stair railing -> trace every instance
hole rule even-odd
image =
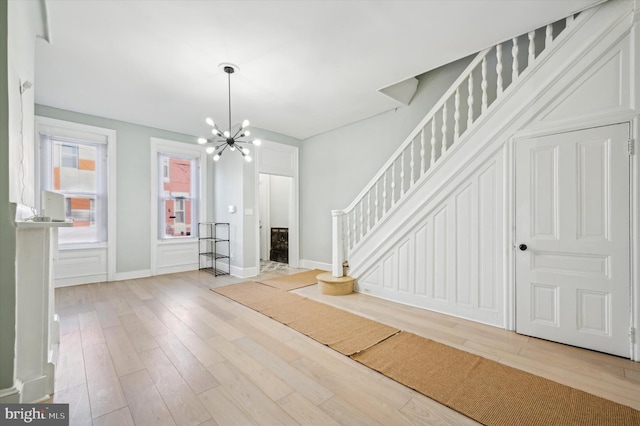
[[[512,87],[524,71],[532,66],[536,58],[544,51],[549,49],[560,33],[571,27],[574,21],[574,15],[511,39],[480,52],[414,130],[349,206],[343,210],[332,210],[333,241],[332,254],[332,274],[337,277],[343,276],[345,260],[378,226],[414,188],[427,179],[436,166],[445,162],[452,147],[460,143],[481,116]]]

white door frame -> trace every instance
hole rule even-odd
[[[637,255],[640,251],[640,160],[637,147],[640,136],[640,116],[636,115],[631,121],[628,116],[622,117],[618,120],[613,119],[606,123],[598,123],[597,127],[628,123],[630,124],[630,133],[629,138],[633,153],[630,157],[630,280],[630,297],[629,302],[631,331],[629,330],[632,344],[630,358],[634,361],[640,361],[640,339],[638,333],[640,326],[640,260]],[[509,330],[515,330],[515,316],[516,298],[515,294],[516,278],[516,256],[517,244],[515,230],[516,223],[515,218],[516,207],[515,202],[515,154],[514,143],[518,140],[580,130],[585,130],[592,127],[567,125],[565,129],[543,130],[537,132],[523,131],[512,136],[507,144],[507,155],[510,160],[505,172],[509,178],[505,180],[505,192],[510,199],[505,200],[505,212],[508,219],[505,225],[510,245],[505,251],[507,269],[504,272],[509,279],[505,280],[505,328]]]
[[[266,200],[266,205],[268,205],[270,198],[270,179],[264,179],[259,185],[258,191],[259,191],[260,202],[257,211],[259,223],[259,237],[258,241],[260,257],[262,257],[262,248],[265,244],[265,260],[268,260],[270,249],[270,243],[268,230],[270,227],[270,212],[268,208],[263,208],[265,205],[262,199],[264,192]],[[270,175],[259,173],[259,177],[261,175],[267,177]]]
[[[262,140],[262,146],[255,150],[256,164],[254,178],[255,185],[254,198],[254,204],[258,211],[254,216],[256,272],[260,273],[260,238],[259,219],[261,215],[260,208],[259,177],[260,173],[271,175],[287,176],[293,178],[290,194],[289,211],[289,267],[294,268],[299,268],[299,151],[298,147],[270,141]],[[269,155],[263,153],[268,149]]]

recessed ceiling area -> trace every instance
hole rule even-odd
[[[341,1],[148,1],[48,0],[47,5],[51,44],[42,39],[37,41],[35,91],[36,103],[193,135],[207,135],[209,128],[203,119],[209,116],[219,120],[227,118],[227,76],[217,65],[224,62],[236,63],[240,68],[230,81],[233,123],[249,118],[252,126],[302,139],[384,112],[403,105],[378,91],[498,43],[552,22],[601,2],[597,0],[517,0]]]

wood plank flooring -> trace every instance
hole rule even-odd
[[[70,404],[71,425],[472,425],[477,423],[254,311],[208,290],[243,280],[232,277],[215,277],[205,272],[194,271],[149,278],[62,288],[56,290],[56,311],[60,317],[61,338],[53,402]],[[518,335],[511,332],[359,294],[344,296],[323,296],[315,285],[294,292],[358,314],[636,408],[640,410],[640,364],[625,359]],[[301,271],[288,269],[262,274],[262,279]]]

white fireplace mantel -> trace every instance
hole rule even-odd
[[[20,394],[20,402],[35,402],[46,398],[53,393],[55,368],[59,339],[59,324],[54,311],[54,302],[53,271],[57,256],[58,228],[74,226],[68,222],[37,222],[16,220],[16,349],[15,382]]]

